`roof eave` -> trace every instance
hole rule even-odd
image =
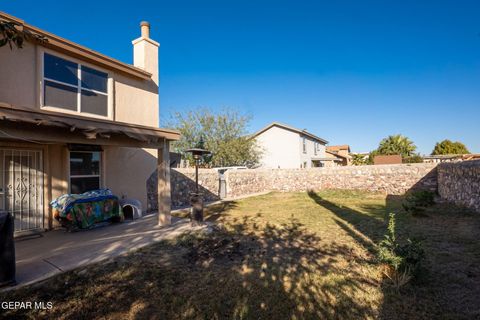
[[[0,18],[4,20],[11,21],[23,26],[24,29],[45,37],[48,41],[45,43],[38,44],[49,48],[54,49],[75,57],[100,66],[127,74],[131,76],[147,80],[151,79],[152,74],[146,71],[97,52],[88,48],[75,43],[26,23],[22,20],[0,11]]]
[[[272,122],[272,123],[263,128],[252,135],[251,138],[254,138],[262,133],[275,126],[283,128],[287,130],[293,131],[297,133],[306,135],[318,141],[320,141],[325,144],[328,144],[328,141],[312,134],[306,131],[302,130],[277,122]]]

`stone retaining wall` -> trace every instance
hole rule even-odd
[[[299,169],[278,169],[232,170],[225,173],[227,193],[227,197],[231,198],[268,191],[297,191],[331,189],[355,189],[392,194],[402,194],[411,189],[424,189],[438,192],[443,199],[468,207],[480,212],[480,160],[452,163],[432,164],[409,164],[358,166]],[[172,207],[188,206],[189,192],[194,192],[195,184],[194,169],[171,169]],[[200,190],[204,195],[206,201],[214,201],[219,199],[219,177],[217,171],[212,169],[199,169],[199,178]],[[147,184],[149,205],[149,210],[157,210],[156,172],[150,178]]]
[[[480,160],[476,160],[472,161],[468,161],[452,163],[443,163],[438,165],[438,192],[441,197],[458,205],[464,206],[474,210],[480,213]]]
[[[171,168],[171,189],[172,207],[175,208],[183,207],[189,205],[189,194],[195,191],[195,169],[175,169]],[[204,194],[204,198],[207,202],[219,200],[219,187],[218,174],[216,170],[206,169],[199,169],[199,191]],[[158,209],[157,180],[157,174],[155,171],[150,177],[147,182],[148,210],[150,211],[154,211]]]
[[[306,169],[275,169],[235,170],[227,171],[225,175],[226,180],[227,198],[231,198],[268,191],[285,191],[283,192],[329,189],[357,189],[375,192],[384,192],[390,194],[402,194],[411,188],[425,189],[436,191],[437,187],[436,164],[401,164],[399,165],[382,165],[316,168]],[[172,207],[180,207],[188,205],[189,193],[193,192],[195,187],[195,169],[171,169]],[[207,201],[214,201],[219,199],[219,177],[217,171],[212,169],[199,169],[199,183]],[[148,192],[149,210],[157,210],[157,194],[156,190],[157,180],[156,172],[150,178],[147,184]]]
[[[298,169],[243,170],[227,171],[227,197],[234,197],[271,190],[288,192],[293,191],[332,189],[357,189],[375,192],[382,192],[390,194],[402,194],[411,189],[423,189],[436,191],[437,185],[436,164],[401,164],[399,165],[379,165]]]

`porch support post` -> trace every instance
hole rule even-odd
[[[171,224],[171,201],[170,178],[170,168],[169,145],[169,141],[165,139],[162,148],[158,150],[157,170],[158,178],[158,224],[163,226]]]

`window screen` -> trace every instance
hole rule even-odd
[[[108,116],[108,97],[107,95],[94,92],[85,90],[82,90],[81,101],[81,111],[83,112],[95,114],[103,116]]]
[[[73,87],[45,80],[45,88],[44,92],[45,100],[45,105],[61,108],[69,110],[76,111],[77,109],[77,95],[78,97],[77,89]]]

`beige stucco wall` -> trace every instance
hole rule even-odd
[[[37,51],[34,45],[27,43],[22,50],[14,48],[12,51],[8,46],[0,47],[0,101],[14,105],[33,107],[37,107],[36,94],[37,73],[36,68],[36,61]]]
[[[141,201],[143,207],[143,211],[147,211],[147,181],[151,174],[156,170],[157,160],[157,149],[140,149],[117,147],[104,147],[104,154],[105,187],[110,188],[114,194],[121,198],[133,198]]]
[[[262,168],[299,168],[305,161],[309,169],[312,165],[311,159],[314,158],[325,157],[325,145],[321,144],[315,156],[314,147],[315,140],[306,136],[306,153],[303,152],[303,136],[295,132],[276,126],[274,126],[258,135],[256,139],[259,146],[263,152],[260,163]]]
[[[159,127],[159,107],[158,88],[154,82],[145,80],[141,81],[122,75],[114,74],[115,102],[114,108],[115,112],[115,118],[114,120],[122,122],[131,123],[155,127]]]
[[[22,49],[11,49],[7,46],[0,47],[0,102],[22,107],[41,109],[41,67],[43,47],[27,42]],[[118,73],[72,58],[50,51],[51,53],[78,63],[83,63],[99,70],[108,72],[110,80],[109,93],[113,98],[112,106],[113,110],[111,120],[119,121],[143,125],[158,127],[159,121],[159,104],[157,79],[145,80]],[[90,116],[82,112],[81,116]],[[151,54],[146,58],[153,59]]]
[[[49,169],[51,178],[52,198],[51,200],[56,198],[68,192],[69,187],[68,184],[68,179],[69,175],[68,171],[69,167],[68,162],[68,151],[66,145],[48,145],[48,156],[46,159]]]
[[[258,146],[262,149],[261,167],[266,168],[299,168],[300,164],[299,145],[299,136],[297,133],[274,126],[258,135],[256,139]]]

